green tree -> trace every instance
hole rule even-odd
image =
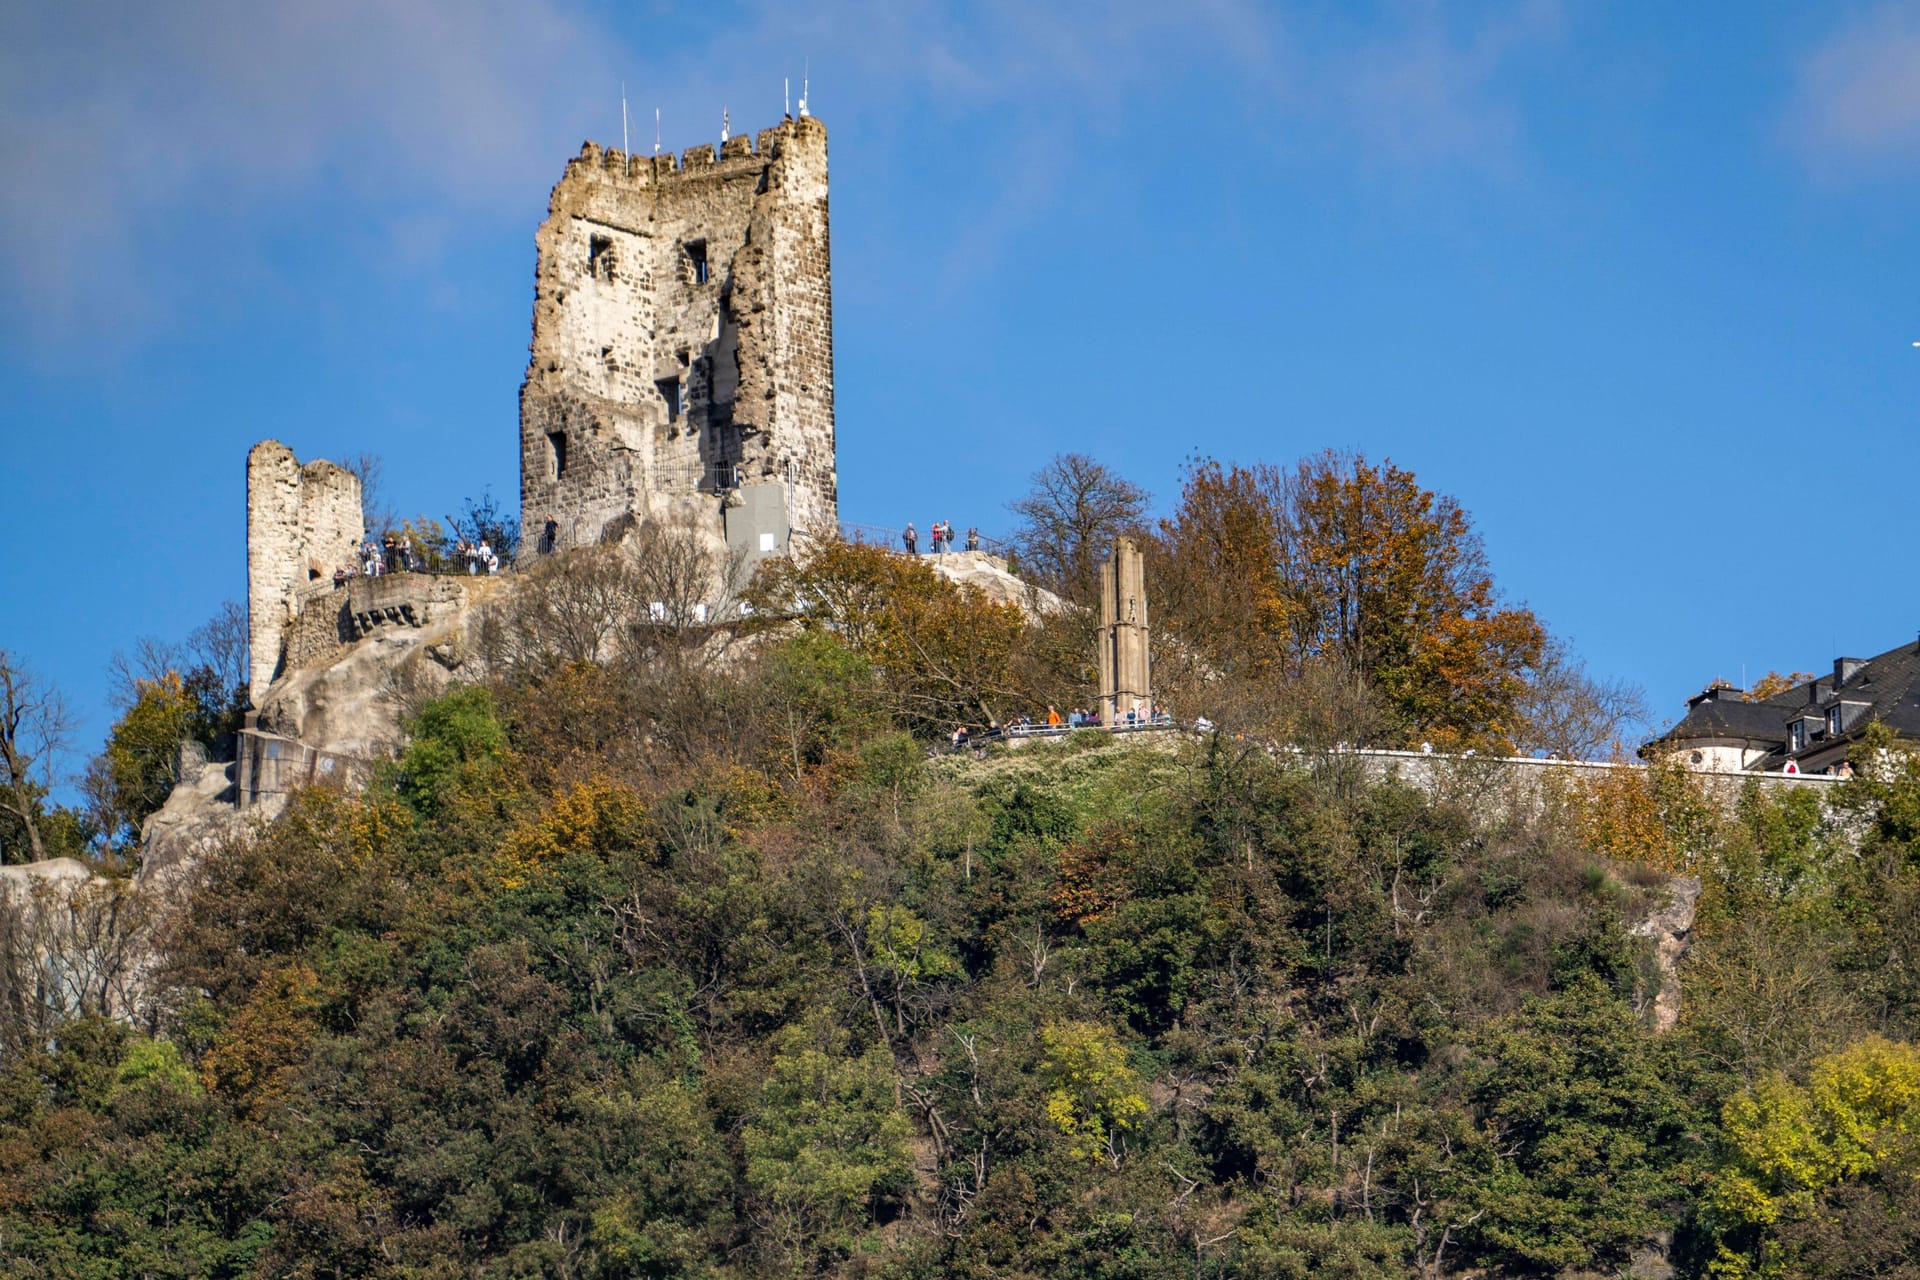
[[[780,1038],[769,1077],[741,1133],[747,1181],[758,1202],[760,1221],[776,1254],[795,1267],[856,1251],[884,1207],[902,1197],[911,1183],[910,1122],[895,1102],[895,1074],[890,1052],[878,1045],[850,1057],[845,1030],[830,1028],[817,1037],[797,1027]]]
[[[94,771],[94,791],[100,812],[99,825],[117,845],[131,845],[137,838],[139,823],[162,806],[178,780],[178,763],[180,743],[192,738],[194,726],[205,710],[195,695],[186,689],[178,672],[168,671],[153,679],[137,679],[133,703],[112,727],[106,748]]]
[[[1619,1266],[1667,1221],[1662,1203],[1679,1194],[1674,1165],[1689,1119],[1649,1036],[1620,999],[1590,977],[1563,990],[1529,1002],[1520,1014],[1493,1028],[1481,1043],[1485,1059],[1472,1093],[1484,1132],[1484,1170],[1478,1173],[1476,1194],[1485,1212],[1472,1231],[1489,1258],[1518,1271]]]
[[[1019,686],[1020,656],[1029,641],[1026,619],[1018,606],[993,601],[975,587],[957,585],[935,573],[926,563],[860,544],[830,542],[817,547],[799,560],[777,559],[764,563],[748,596],[757,616],[800,619],[808,630],[824,630],[873,667],[884,706],[904,725],[924,732],[945,733],[958,721],[979,725],[1006,717],[1008,706],[1027,705],[1031,696]]]

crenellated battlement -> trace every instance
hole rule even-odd
[[[815,117],[787,117],[779,125],[749,134],[735,134],[717,148],[712,144],[697,144],[679,154],[635,155],[588,140],[568,166],[559,186],[575,181],[610,182],[619,187],[641,188],[679,181],[697,181],[758,170],[781,157],[783,146],[796,141],[824,148],[826,129]]]

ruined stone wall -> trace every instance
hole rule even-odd
[[[257,705],[283,662],[283,632],[300,611],[304,598],[330,579],[335,567],[353,564],[365,532],[359,480],[341,468],[321,459],[301,465],[290,449],[274,440],[262,441],[249,452],[247,473],[248,587],[251,698]]]
[[[564,545],[582,545],[651,517],[687,524],[721,538],[720,509],[733,480],[790,479],[794,526],[819,533],[837,526],[825,127],[804,117],[715,148],[697,146],[682,157],[632,157],[588,143],[565,170],[539,232],[532,353],[521,395],[523,528],[538,531],[550,515],[560,523]]]
[[[323,664],[339,656],[356,637],[344,590],[331,590],[324,595],[309,595],[304,599],[295,616],[282,630],[282,670],[291,671]]]

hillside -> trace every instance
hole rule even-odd
[[[1570,797],[1526,818],[1471,810],[1363,776],[1339,756],[1275,755],[1222,735],[1151,747],[1091,738],[991,756],[932,757],[889,722],[863,663],[824,636],[798,635],[746,667],[683,680],[704,748],[669,745],[656,696],[618,668],[573,667],[534,682],[462,688],[420,707],[404,754],[361,796],[308,791],[256,839],[231,841],[193,871],[190,901],[163,932],[151,1024],[68,1023],[43,1047],[14,1034],[0,1096],[0,1275],[1372,1276],[1662,1274],[1724,1258],[1807,1257],[1905,1222],[1907,1147],[1873,1142],[1798,1186],[1750,1135],[1755,1108],[1802,1120],[1815,1150],[1833,1072],[1913,1079],[1913,1050],[1865,1035],[1912,1036],[1913,991],[1884,961],[1909,928],[1915,773],[1848,784],[1870,857],[1843,857],[1815,796],[1752,796],[1726,817],[1675,793]],[[1664,974],[1636,923],[1670,900],[1662,860],[1706,879],[1681,1026],[1655,1035],[1649,1006]],[[1872,1100],[1901,1133],[1914,1103],[1890,1085]]]

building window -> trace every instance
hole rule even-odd
[[[549,432],[546,437],[549,445],[549,460],[550,478],[557,480],[565,477],[567,466],[567,440],[564,432]]]
[[[658,380],[656,386],[666,406],[669,423],[677,423],[682,415],[681,381],[677,378]]]
[[[1805,720],[1795,720],[1790,727],[1790,749],[1796,751],[1805,748],[1807,733]]]
[[[614,249],[612,237],[603,235],[591,235],[589,241],[588,267],[590,276],[611,281],[614,277]]]
[[[1837,705],[1827,711],[1827,730],[1830,736],[1837,736],[1842,732],[1843,722],[1843,712],[1841,706]]]
[[[709,281],[710,273],[706,241],[701,240],[688,242],[685,247],[692,282],[697,285],[703,285]]]

